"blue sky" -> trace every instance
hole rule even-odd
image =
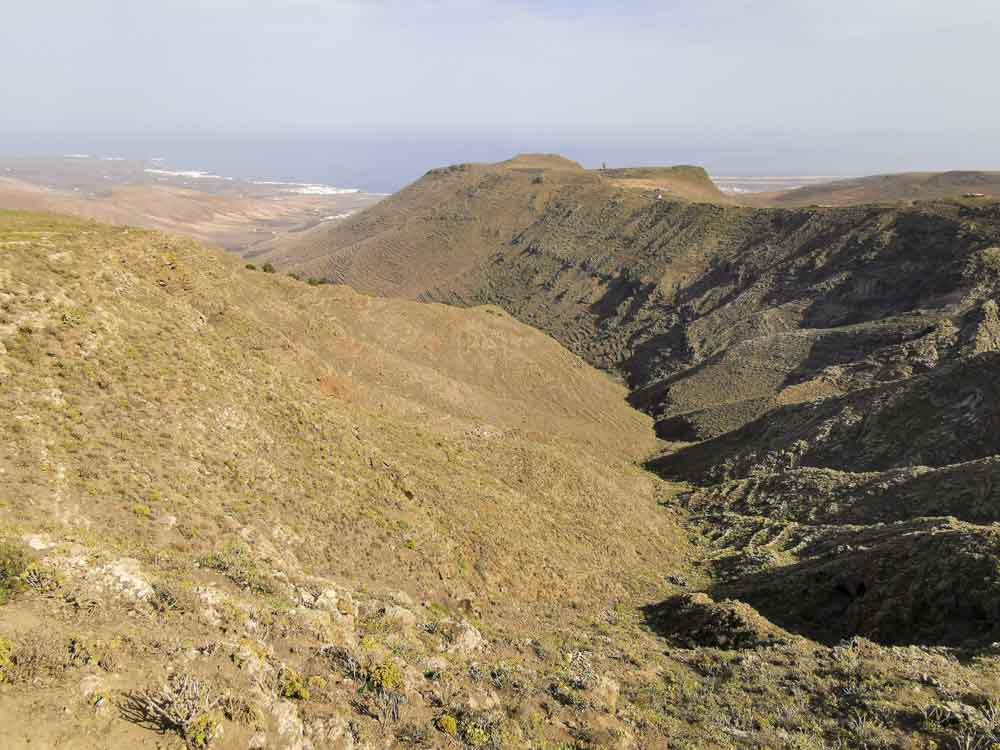
[[[518,145],[589,154],[603,152],[634,161],[711,161],[720,168],[837,173],[968,166],[1000,168],[1000,108],[994,51],[1000,28],[1000,4],[992,0],[878,0],[717,0],[645,2],[476,0],[35,0],[5,8],[0,29],[0,52],[5,116],[0,124],[0,147],[20,133],[150,134],[338,133],[356,139],[422,138]]]

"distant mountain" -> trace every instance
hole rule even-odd
[[[811,205],[842,206],[866,203],[919,201],[971,198],[1000,199],[1000,172],[974,171],[947,171],[943,172],[918,172],[870,176],[807,186],[788,191],[772,193],[743,194],[738,198],[744,205],[786,207],[802,207]]]

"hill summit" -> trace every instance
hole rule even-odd
[[[523,154],[496,164],[459,164],[431,170],[421,179],[366,211],[342,222],[316,228],[276,244],[256,257],[305,276],[330,278],[371,294],[420,298],[436,288],[454,290],[461,287],[463,278],[481,266],[498,248],[535,224],[555,222],[571,211],[602,212],[610,230],[618,213],[652,205],[664,200],[728,202],[701,167],[688,167],[588,170],[558,155]]]

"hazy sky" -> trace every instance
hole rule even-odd
[[[561,151],[585,160],[700,161],[719,171],[854,173],[909,168],[1000,167],[1000,94],[996,52],[1000,31],[1000,3],[996,0],[677,0],[604,2],[597,0],[110,0],[10,0],[0,15],[0,149],[59,135],[149,137],[158,134],[197,136],[272,134],[389,142],[404,135],[413,143],[465,144],[470,159],[508,146]]]

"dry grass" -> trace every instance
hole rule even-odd
[[[0,251],[0,368],[1,469],[0,528],[4,538],[30,544],[53,585],[22,590],[0,613],[0,747],[57,746],[68,738],[84,749],[154,747],[163,729],[192,744],[244,749],[261,732],[270,746],[298,737],[315,745],[474,747],[750,747],[834,748],[865,736],[902,747],[945,747],[978,726],[923,720],[922,707],[955,703],[951,716],[975,716],[1000,695],[996,654],[853,642],[833,648],[788,635],[743,648],[687,647],[684,621],[661,633],[642,608],[708,585],[718,541],[687,525],[675,491],[635,465],[652,444],[649,420],[624,405],[625,389],[496,308],[468,310],[368,298],[339,287],[319,287],[245,269],[241,263],[175,237],[38,215],[7,214],[0,217],[0,241],[23,242]],[[758,622],[744,608],[704,604],[718,630]],[[127,718],[101,707],[124,702]],[[350,388],[328,388],[331,375]]]

